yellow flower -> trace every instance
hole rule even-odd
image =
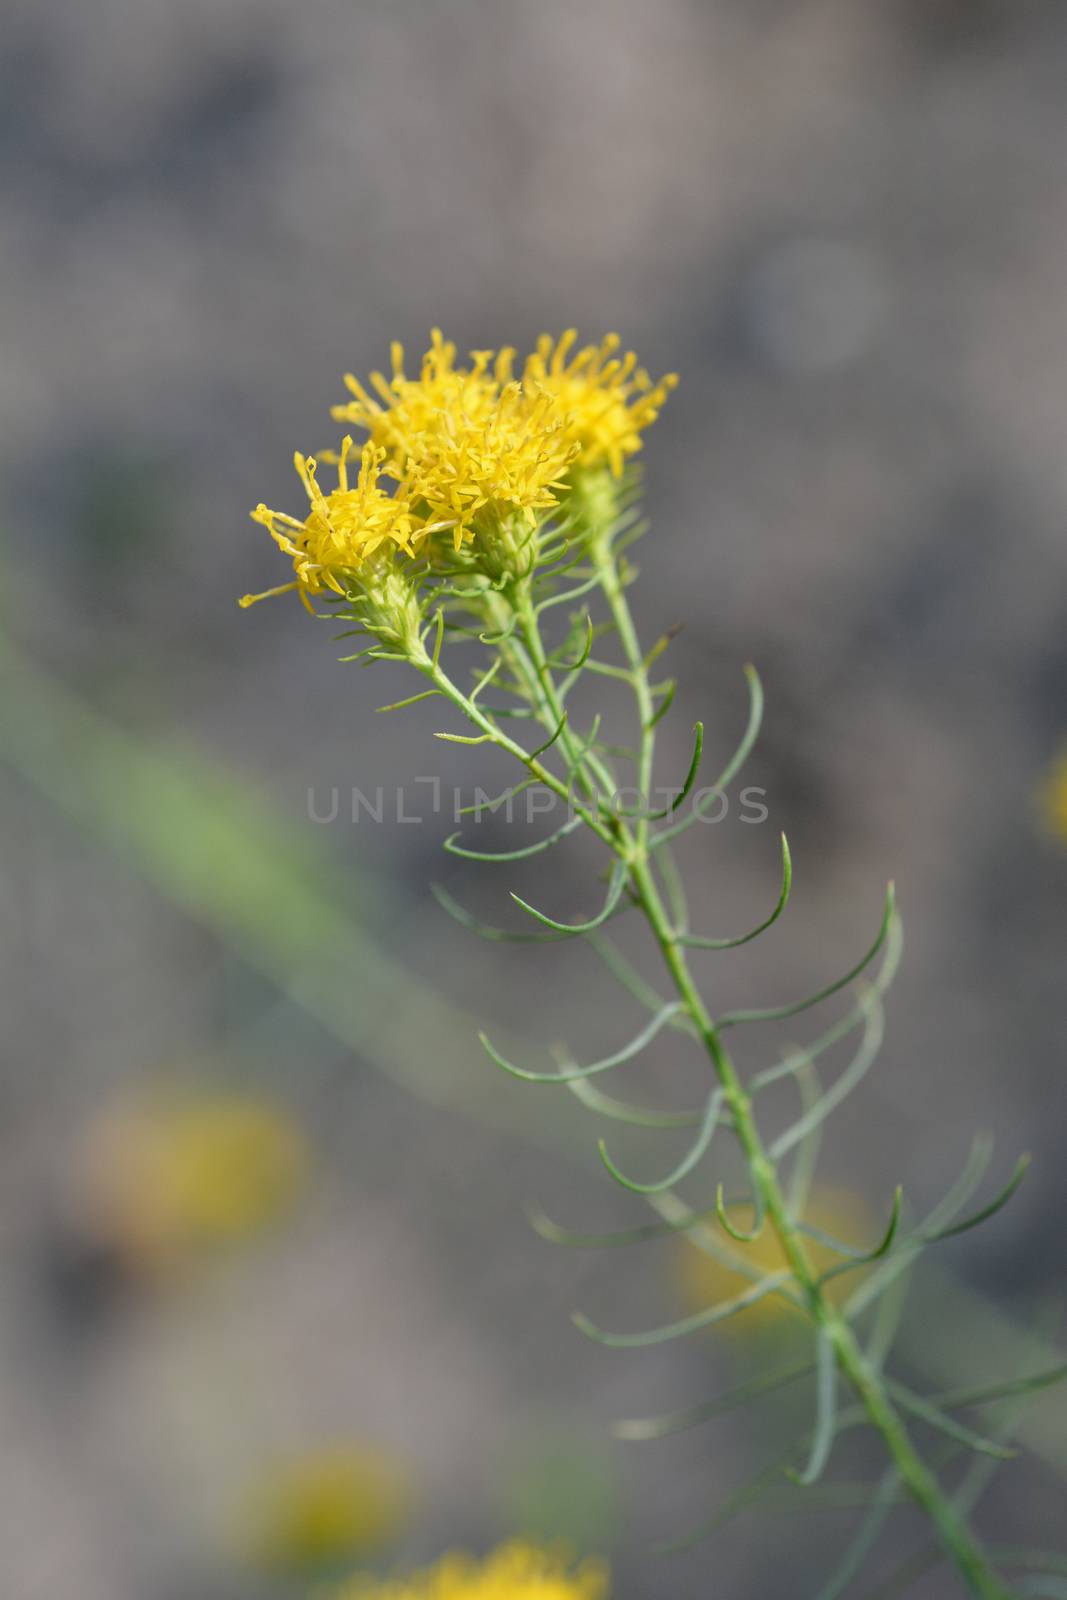
[[[184,1097],[117,1107],[92,1126],[83,1151],[76,1194],[81,1224],[119,1249],[129,1265],[156,1268],[170,1264],[207,1245],[237,1241],[265,1227],[290,1206],[306,1174],[307,1150],[303,1134],[289,1119],[268,1104],[250,1097],[233,1094]]]
[[[374,371],[366,387],[351,373],[344,378],[353,399],[332,409],[334,418],[368,430],[357,485],[351,488],[346,472],[352,439],[345,438],[338,460],[338,487],[326,495],[317,483],[315,460],[294,457],[312,509],[303,521],[260,505],[252,513],[293,561],[294,581],[265,593],[298,592],[310,611],[310,597],[328,590],[346,596],[373,586],[370,559],[379,551],[415,554],[433,534],[448,532],[455,551],[478,541],[476,560],[491,579],[528,571],[538,555],[536,531],[543,516],[558,506],[574,483],[567,478],[573,465],[606,466],[618,476],[676,380],[671,374],[654,384],[632,353],[617,358],[615,334],[571,354],[577,335],[572,329],[557,340],[543,334],[516,382],[514,349],[471,351],[468,365],[456,365],[456,346],[435,329],[417,378],[408,378],[401,345],[391,346],[391,377]],[[407,606],[397,623],[393,601],[378,611],[389,633],[407,647],[417,634],[417,619]],[[382,476],[398,480],[392,494],[380,487]],[[245,595],[242,607],[266,596]]]
[[[694,1243],[683,1242],[677,1253],[677,1281],[682,1301],[695,1312],[736,1296],[749,1285],[749,1281],[698,1249]],[[804,1214],[804,1221],[856,1249],[873,1244],[875,1230],[865,1203],[853,1193],[822,1186],[813,1193]],[[716,1219],[710,1224],[723,1245],[737,1252],[752,1266],[764,1272],[780,1272],[786,1264],[778,1239],[767,1221],[755,1242],[741,1243],[731,1239]],[[745,1337],[755,1330],[782,1324],[792,1313],[781,1296],[771,1295],[714,1327],[733,1336]],[[804,1247],[817,1272],[839,1263],[845,1258],[816,1239],[804,1237]],[[862,1269],[829,1281],[825,1291],[833,1302],[846,1298],[861,1280]],[[730,1220],[741,1230],[750,1230],[754,1219],[751,1205],[739,1205],[729,1209]]]
[[[480,1562],[463,1554],[449,1554],[433,1567],[399,1579],[382,1581],[359,1577],[339,1591],[336,1600],[604,1600],[608,1590],[607,1570],[601,1562],[587,1561],[574,1568],[562,1552],[518,1541],[501,1546]]]
[[[455,367],[456,346],[434,328],[418,379],[410,379],[405,375],[403,346],[395,342],[391,347],[392,379],[375,370],[370,376],[370,393],[351,372],[343,380],[355,399],[331,409],[333,419],[367,428],[371,442],[384,450],[400,471],[411,454],[418,454],[426,437],[462,420],[471,423],[485,422],[493,411],[501,389],[511,379],[512,350],[503,350],[495,359],[492,351],[471,352],[471,368]]]
[[[1064,750],[1053,762],[1039,788],[1038,802],[1043,825],[1047,834],[1067,845],[1067,750]]]
[[[429,533],[449,529],[457,552],[482,527],[491,535],[516,516],[528,529],[536,526],[538,515],[557,505],[566,471],[580,450],[557,396],[531,380],[520,385],[512,379],[513,349],[472,351],[469,368],[455,366],[456,347],[435,328],[417,380],[406,378],[402,346],[392,346],[393,377],[388,381],[380,371],[370,376],[371,393],[350,373],[344,379],[355,399],[332,410],[333,418],[366,427],[372,443],[388,454],[388,469],[403,480],[406,495],[421,507]]]
[[[312,509],[303,522],[260,504],[250,515],[267,528],[281,549],[292,558],[295,581],[259,594],[244,596],[239,602],[242,608],[273,595],[296,590],[310,611],[309,596],[331,591],[342,596],[350,591],[362,566],[382,547],[413,554],[413,542],[425,532],[401,489],[394,495],[382,489],[379,483],[386,452],[370,442],[363,448],[357,481],[353,487],[348,476],[348,460],[353,448],[351,438],[345,437],[337,462],[338,486],[326,495],[318,485],[316,460],[297,453],[293,459]]]
[[[568,437],[578,445],[578,464],[585,466],[608,465],[615,476],[621,475],[626,459],[642,447],[641,433],[656,419],[667,396],[677,383],[677,374],[668,374],[655,384],[631,352],[616,357],[621,340],[611,333],[598,345],[588,345],[571,354],[578,332],[570,328],[556,342],[546,333],[539,338],[535,352],[526,361],[523,384],[550,392],[567,416]]]
[[[248,1553],[256,1564],[279,1573],[321,1572],[365,1555],[387,1541],[403,1522],[408,1502],[408,1488],[404,1476],[393,1462],[376,1451],[341,1442],[277,1465],[256,1485],[250,1497],[245,1517]]]
[[[482,529],[492,537],[515,519],[528,530],[537,526],[538,514],[555,508],[565,486],[564,476],[579,447],[567,436],[565,421],[553,396],[512,383],[505,386],[485,417],[448,413],[447,425],[426,433],[405,463],[412,496],[425,502],[434,528],[450,528],[456,551]]]

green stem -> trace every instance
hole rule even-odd
[[[648,822],[639,820],[631,873],[636,896],[653,932],[677,992],[705,1046],[726,1099],[753,1184],[785,1258],[802,1292],[811,1318],[831,1342],[839,1366],[856,1391],[904,1483],[935,1526],[971,1591],[982,1600],[1005,1600],[1009,1593],[996,1575],[974,1537],[914,1447],[878,1373],[867,1361],[853,1331],[825,1295],[791,1216],[775,1166],[763,1146],[748,1097],[695,984],[651,870],[647,846]],[[641,729],[639,784],[643,795],[649,798],[654,755],[653,702],[645,663],[609,537],[598,537],[593,529],[592,552],[601,572],[601,585],[613,617],[632,678]]]
[[[528,578],[521,578],[517,582],[510,597],[520,628],[530,671],[526,681],[545,722],[555,728],[563,719],[564,708],[560,701],[544,647]],[[565,724],[559,741],[567,757],[568,764],[588,798],[595,801],[602,812],[606,802],[610,802],[615,785],[612,776],[593,751],[580,751],[575,745],[572,730]]]
[[[916,1450],[876,1368],[866,1358],[852,1328],[825,1295],[791,1214],[777,1170],[762,1142],[748,1096],[697,987],[653,873],[649,843],[649,809],[655,745],[654,702],[643,658],[609,533],[590,526],[590,549],[623,649],[642,729],[637,772],[642,805],[631,829],[618,817],[575,804],[584,822],[629,868],[634,897],[645,915],[681,1002],[705,1048],[729,1109],[754,1189],[800,1290],[808,1315],[833,1348],[837,1365],[853,1387],[905,1486],[931,1521],[972,1594],[983,1600],[1010,1600],[1010,1592],[996,1574],[966,1522]],[[515,660],[541,722],[551,730],[561,722],[562,714],[528,587],[520,584],[509,597],[525,645]],[[540,782],[574,806],[573,797],[562,782],[506,733],[453,683],[435,660],[414,663],[488,740],[520,761]],[[597,795],[594,782],[609,776],[595,757],[582,786],[592,802]],[[560,735],[571,769],[583,777],[582,756]]]
[[[633,885],[677,990],[706,1047],[727,1102],[750,1175],[787,1262],[803,1292],[810,1317],[831,1342],[840,1368],[856,1391],[873,1426],[878,1430],[901,1478],[933,1523],[972,1593],[982,1600],[1007,1600],[1009,1593],[991,1568],[975,1538],[917,1452],[876,1371],[868,1364],[854,1333],[820,1288],[800,1236],[789,1214],[776,1169],[762,1145],[749,1100],[694,983],[684,955],[676,941],[646,861],[638,860],[632,866]]]
[[[421,659],[412,655],[412,664],[484,735],[486,740],[510,755],[528,770],[530,774],[573,809],[591,831],[614,852],[618,849],[617,830],[575,800],[567,785],[539,760],[502,730],[492,719],[455,684],[440,665],[423,652]]]

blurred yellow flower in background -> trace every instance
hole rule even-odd
[[[1042,824],[1046,832],[1061,843],[1067,845],[1067,749],[1064,749],[1052,763],[1039,787],[1038,794],[1038,803]]]
[[[676,1256],[676,1280],[681,1298],[688,1309],[698,1311],[739,1294],[750,1281],[699,1249],[695,1244],[687,1241],[680,1243]],[[876,1229],[865,1201],[850,1191],[821,1186],[814,1191],[803,1213],[805,1222],[857,1250],[877,1244]],[[708,1223],[719,1243],[765,1273],[782,1271],[787,1264],[775,1233],[767,1222],[755,1241],[743,1244],[731,1238],[715,1218]],[[769,1295],[737,1315],[713,1326],[715,1332],[742,1339],[752,1332],[784,1324],[794,1314],[781,1296]],[[845,1258],[818,1239],[805,1236],[803,1245],[817,1272],[838,1264]],[[826,1294],[834,1304],[847,1297],[862,1278],[862,1267],[827,1284]],[[740,1230],[751,1230],[755,1219],[752,1206],[748,1203],[727,1208],[730,1220]]]
[[[123,1262],[136,1269],[166,1267],[205,1247],[240,1241],[274,1222],[292,1205],[305,1179],[309,1160],[305,1136],[289,1116],[263,1099],[234,1093],[203,1095],[162,1092],[106,1111],[89,1129],[78,1161],[74,1195],[77,1225],[116,1249]]]
[[[371,1448],[345,1442],[329,1445],[276,1464],[251,1488],[243,1519],[246,1552],[256,1565],[276,1573],[309,1574],[329,1572],[382,1546],[402,1525],[410,1498],[406,1477],[389,1457]]]
[[[586,1560],[575,1568],[565,1551],[520,1541],[504,1544],[480,1562],[464,1554],[449,1554],[434,1566],[401,1578],[382,1581],[367,1577],[358,1577],[338,1592],[333,1600],[603,1600],[608,1591],[608,1572],[603,1562]]]

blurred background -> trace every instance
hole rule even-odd
[[[438,775],[446,787],[484,780],[477,753],[439,744],[432,709],[377,719],[373,708],[409,690],[391,668],[350,668],[293,599],[238,612],[235,597],[286,577],[248,507],[299,505],[291,454],[330,442],[341,373],[384,365],[392,338],[419,352],[436,323],[463,347],[530,343],[541,329],[618,330],[651,369],[683,376],[644,453],[654,530],[642,546],[638,615],[646,640],[674,624],[678,703],[663,732],[663,782],[684,771],[695,716],[724,758],[745,722],[744,661],[760,666],[769,713],[747,780],[767,790],[768,826],[696,828],[684,854],[703,933],[739,933],[775,901],[778,828],[789,831],[798,881],[789,914],[757,948],[701,960],[712,1007],[786,1000],[837,975],[870,940],[885,878],[896,877],[909,940],[881,1065],[830,1128],[820,1170],[862,1243],[900,1180],[919,1215],[951,1185],[978,1131],[996,1130],[989,1193],[1028,1147],[1036,1165],[1011,1209],[922,1269],[901,1334],[901,1370],[934,1389],[1037,1368],[1062,1332],[1067,779],[1049,778],[1067,741],[1067,101],[1067,13],[1057,0],[454,0],[447,3],[242,0],[7,0],[2,51],[0,481],[3,529],[0,742],[3,1115],[0,1125],[0,1569],[5,1600],[234,1600],[302,1594],[334,1570],[407,1564],[530,1530],[608,1555],[622,1597],[813,1593],[853,1514],[740,1520],[700,1549],[665,1559],[647,1547],[705,1517],[774,1447],[767,1415],[727,1418],[679,1439],[615,1446],[610,1423],[702,1399],[744,1376],[776,1328],[634,1352],[589,1346],[569,1324],[575,1307],[628,1330],[681,1316],[692,1285],[669,1244],[621,1255],[554,1250],[531,1233],[522,1208],[537,1199],[564,1225],[609,1229],[641,1218],[595,1164],[593,1118],[495,1074],[473,1039],[483,1024],[530,1062],[555,1037],[596,1054],[619,1043],[633,1011],[587,953],[479,943],[459,933],[428,894],[437,877],[493,921],[523,882],[560,916],[589,908],[594,869],[580,844],[506,877],[440,856],[450,819],[313,822],[308,801]],[[989,1539],[1047,1544],[1067,1472],[1067,1410],[1047,1397],[1023,1424],[1029,1455],[995,1475],[976,1515]],[[667,1133],[618,1146],[642,1176],[676,1157]],[[871,1574],[923,1541],[905,1513]],[[773,1060],[779,1041],[752,1035],[740,1050],[745,1070]],[[907,1592],[956,1594],[943,1569]]]

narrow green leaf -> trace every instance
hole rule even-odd
[[[749,689],[750,697],[749,719],[741,742],[730,761],[724,769],[713,787],[717,790],[724,790],[742,768],[755,744],[761,727],[764,707],[764,697],[762,683],[754,664],[748,663],[743,669]]]
[[[492,814],[501,806],[506,804],[531,787],[539,781],[534,775],[523,780],[516,785],[506,790],[491,800],[476,802],[461,808],[456,813],[457,817],[488,811]]]
[[[915,1393],[898,1382],[889,1379],[887,1386],[901,1408],[923,1422],[957,1442],[979,1453],[1000,1460],[1014,1459],[1018,1454],[1016,1450],[1001,1446],[959,1423],[933,1402]]]
[[[754,666],[750,664],[744,668],[750,692],[750,706],[748,724],[739,746],[709,792],[713,798],[723,792],[744,765],[758,736],[763,714],[763,692],[761,682]],[[687,830],[702,814],[702,808],[698,803],[685,818],[669,827],[663,829],[651,840],[651,849],[657,849]]]
[[[850,1065],[836,1082],[793,1124],[770,1144],[769,1153],[772,1160],[777,1161],[806,1136],[813,1128],[822,1123],[859,1083],[869,1070],[880,1049],[884,1033],[884,1014],[874,995],[864,1038]]]
[[[562,1228],[548,1217],[539,1206],[527,1209],[528,1219],[535,1232],[548,1241],[568,1248],[591,1249],[622,1247],[664,1238],[677,1233],[684,1233],[712,1216],[711,1212],[687,1212],[681,1217],[642,1225],[629,1229],[604,1234],[582,1233]]]
[[[637,1182],[626,1177],[615,1164],[609,1154],[604,1139],[598,1141],[598,1152],[603,1163],[613,1178],[623,1187],[633,1192],[647,1195],[670,1189],[683,1180],[698,1164],[710,1147],[718,1122],[724,1096],[722,1089],[716,1089],[709,1098],[699,1133],[688,1153],[664,1179],[647,1183]]]
[[[987,1136],[979,1136],[973,1143],[966,1163],[959,1177],[948,1192],[929,1214],[923,1226],[926,1230],[935,1231],[946,1224],[965,1205],[987,1169],[992,1153],[992,1143]],[[888,1288],[897,1276],[911,1266],[924,1246],[912,1240],[906,1240],[892,1255],[882,1261],[853,1293],[845,1304],[843,1314],[850,1320],[855,1319],[871,1303]]]
[[[802,1486],[816,1482],[821,1475],[829,1459],[835,1435],[837,1384],[837,1371],[836,1352],[825,1330],[820,1330],[816,1342],[816,1422],[808,1464],[795,1480]]]
[[[445,614],[443,608],[439,608],[436,615],[436,633],[431,665],[434,672],[438,668],[441,652],[445,623]]]
[[[825,1271],[818,1280],[820,1286],[837,1277],[880,1259],[889,1253],[897,1233],[900,1220],[903,1195],[902,1186],[896,1186],[890,1218],[882,1239],[875,1248],[867,1252],[858,1252],[809,1225],[797,1224],[806,1232],[826,1243],[832,1248],[849,1256],[848,1260]]]
[[[377,712],[382,714],[405,708],[418,702],[442,694],[439,689],[431,688],[395,702],[377,707]]]
[[[538,603],[535,607],[535,612],[538,616],[545,611],[553,607],[571,602],[583,597],[596,587],[599,581],[599,575],[595,574],[590,578],[569,590],[560,592]]]
[[[777,1064],[754,1075],[748,1085],[749,1093],[756,1093],[788,1076],[799,1073],[867,1020],[872,996],[883,997],[891,985],[899,964],[903,943],[900,922],[896,921],[890,935],[880,971],[858,1004],[842,1018],[807,1046],[791,1051]]]
[[[751,1253],[737,1247],[729,1241],[720,1228],[716,1227],[714,1214],[691,1210],[675,1193],[666,1192],[645,1197],[647,1203],[663,1220],[675,1225],[685,1232],[688,1243],[721,1266],[737,1276],[752,1283],[762,1282],[764,1270],[752,1260]],[[787,1294],[783,1297],[799,1308],[800,1302],[793,1294]]]
[[[605,662],[589,657],[584,664],[585,668],[597,674],[614,678],[627,683],[632,683],[633,675],[629,669],[620,667],[611,663]]]
[[[488,941],[523,943],[556,942],[568,935],[552,933],[516,932],[497,928],[479,921],[463,908],[439,882],[430,882],[430,891],[444,911],[468,931]]]
[[[663,694],[663,700],[646,724],[647,730],[652,731],[667,714],[674,700],[677,684],[676,679],[668,679]]]
[[[694,726],[694,747],[689,766],[681,789],[665,808],[648,814],[648,820],[659,820],[674,813],[683,803],[691,791],[698,775],[704,743],[704,727],[702,721],[697,721]]]
[[[651,667],[666,651],[681,631],[683,624],[676,624],[670,628],[655,641],[643,658],[642,667],[646,673]]]
[[[531,763],[545,753],[555,744],[562,734],[568,719],[568,714],[565,709],[562,715],[547,739],[540,745],[526,756],[526,762]]]
[[[647,1010],[658,1011],[665,1003],[662,998],[641,975],[629,960],[607,935],[595,929],[589,936],[588,942],[608,970],[625,989]]]
[[[501,630],[495,633],[486,632],[478,634],[479,642],[487,646],[497,646],[506,642],[515,631],[517,620],[516,615],[512,613],[506,626]]]
[[[797,1147],[787,1189],[787,1201],[790,1215],[797,1217],[802,1216],[806,1208],[815,1179],[824,1124],[817,1122],[808,1131]],[[805,1114],[817,1104],[822,1092],[821,1080],[813,1062],[807,1059],[793,1076],[800,1097],[801,1115]]]
[[[620,901],[628,876],[626,865],[618,864],[612,870],[612,876],[605,902],[600,912],[587,921],[573,924],[562,923],[540,911],[516,893],[511,892],[511,899],[537,921],[558,934],[568,937],[582,935],[597,928],[609,919]]]
[[[581,1313],[575,1313],[572,1319],[581,1332],[594,1341],[613,1348],[644,1348],[673,1340],[721,1322],[743,1311],[767,1296],[780,1290],[792,1280],[790,1272],[780,1272],[765,1277],[752,1288],[744,1291],[732,1299],[662,1327],[635,1334],[618,1334],[606,1332],[598,1328]]]
[[[449,836],[443,843],[443,848],[451,854],[467,859],[491,863],[510,862],[531,857],[548,850],[582,824],[582,817],[575,816],[550,835],[530,845],[504,852],[480,852],[457,845],[454,841],[460,837],[459,831]]]
[[[681,1002],[674,1002],[667,1006],[623,1048],[611,1055],[588,1065],[554,1073],[530,1072],[513,1064],[500,1055],[483,1032],[478,1035],[481,1044],[494,1063],[513,1076],[529,1082],[564,1084],[605,1072],[635,1057],[657,1034],[673,1014],[681,1008]]]
[[[684,882],[674,860],[672,852],[668,849],[659,854],[653,862],[662,881],[673,928],[677,937],[688,932],[688,905]]]
[[[623,1420],[615,1424],[612,1432],[620,1439],[639,1441],[658,1439],[690,1428],[723,1415],[750,1401],[779,1390],[810,1374],[814,1368],[814,1362],[806,1361],[756,1376],[705,1402],[655,1417]]]
[[[704,1110],[672,1111],[640,1107],[607,1095],[586,1079],[577,1079],[569,1082],[570,1091],[590,1110],[615,1122],[658,1130],[684,1128],[699,1125],[704,1115]],[[729,1126],[726,1116],[721,1116],[720,1121]]]
[[[744,935],[732,938],[710,938],[688,935],[681,936],[677,942],[688,948],[708,950],[722,950],[741,946],[753,940],[773,925],[783,913],[790,897],[792,878],[792,860],[786,836],[783,832],[781,836],[782,864],[782,882],[778,900],[772,913],[754,929]]]
[[[887,890],[883,915],[876,939],[861,960],[842,977],[811,996],[800,1001],[782,1006],[739,1011],[724,1014],[717,1022],[719,1030],[742,1024],[783,1020],[819,1004],[844,988],[862,974],[885,944],[894,923],[894,888],[891,883]]]
[[[590,656],[594,640],[594,627],[591,614],[587,611],[585,615],[586,629],[586,637],[578,657],[573,663],[561,669],[576,676],[585,665]]]
[[[756,1191],[755,1220],[752,1230],[746,1231],[739,1229],[731,1222],[726,1207],[722,1181],[716,1187],[716,1214],[719,1222],[729,1236],[741,1243],[751,1243],[756,1241],[763,1229],[765,1219],[761,1197]]]
[[[503,657],[498,656],[481,675],[469,695],[469,699],[472,704],[476,702],[479,695],[493,680],[503,664]]]
[[[1024,1377],[972,1388],[947,1391],[936,1396],[936,1403],[947,1410],[980,1405],[1037,1391],[1057,1385],[1067,1379],[1067,1362],[1055,1367]]]
[[[878,1298],[868,1334],[865,1353],[868,1363],[875,1372],[881,1374],[891,1351],[899,1329],[910,1287],[910,1272],[905,1270],[896,1274],[886,1289]],[[910,1252],[907,1261],[914,1261],[917,1257],[917,1252]]]
[[[967,1231],[992,1217],[1008,1203],[1022,1183],[1030,1166],[1031,1158],[1029,1154],[1024,1154],[1020,1158],[1008,1183],[991,1202],[964,1220],[942,1228],[934,1232],[922,1232],[917,1236],[923,1244],[937,1243]]]

